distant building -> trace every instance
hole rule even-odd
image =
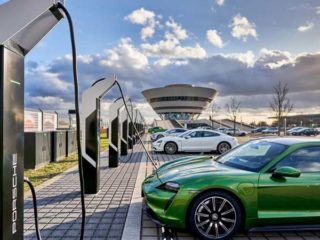
[[[202,87],[197,87],[187,84],[174,84],[172,85],[168,85],[164,87],[145,90],[142,93],[143,95],[154,110],[163,120],[184,120],[197,119],[200,115],[208,106],[214,99],[218,92],[215,89]]]
[[[300,115],[296,115],[286,116],[287,125],[290,126],[299,126],[316,127],[320,127],[320,114],[298,114]],[[276,119],[275,117],[271,117],[269,118],[277,120]]]

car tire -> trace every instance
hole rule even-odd
[[[218,144],[217,149],[218,153],[221,154],[222,154],[230,150],[231,149],[231,145],[229,143],[225,142],[222,142]]]
[[[175,154],[178,150],[177,144],[173,142],[169,142],[167,143],[166,143],[164,147],[164,151],[166,154],[170,154],[171,155]]]
[[[208,240],[224,240],[231,239],[232,235],[237,232],[240,228],[242,223],[242,212],[241,207],[237,200],[229,194],[224,192],[218,191],[210,191],[203,194],[196,198],[193,202],[188,213],[187,225],[191,231],[201,239]]]

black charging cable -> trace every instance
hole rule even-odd
[[[40,240],[42,239],[41,236],[39,228],[38,219],[37,202],[36,195],[34,187],[31,182],[27,177],[24,177],[24,182],[27,183],[31,191],[33,200],[34,216],[35,223],[35,227],[36,231],[37,239]]]
[[[132,123],[135,133],[136,133],[141,144],[144,150],[147,155],[148,159],[149,159],[153,166],[156,170],[158,169],[157,163],[153,160],[142,139],[140,136],[139,132],[136,127],[133,121],[133,117],[130,115],[128,107],[125,101],[124,100],[124,105],[130,119],[130,120],[133,124]],[[118,87],[122,98],[125,99],[124,96],[121,86],[117,80],[116,82],[115,82]],[[157,173],[157,171],[155,172]]]
[[[86,214],[85,204],[84,187],[83,164],[82,159],[82,155],[80,131],[80,120],[79,97],[78,80],[77,65],[77,57],[75,40],[74,29],[72,20],[71,16],[68,11],[64,6],[63,4],[59,3],[58,2],[57,7],[62,10],[67,18],[68,22],[71,42],[72,52],[72,63],[74,83],[75,106],[76,118],[77,141],[78,157],[79,176],[80,180],[80,190],[81,200],[82,218],[81,225],[80,240],[84,239],[85,224]]]

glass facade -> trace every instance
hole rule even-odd
[[[191,96],[167,96],[165,97],[151,98],[150,101],[150,103],[158,102],[169,101],[196,101],[207,102],[211,102],[212,100],[213,99],[203,97]]]

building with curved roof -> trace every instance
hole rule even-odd
[[[157,114],[164,120],[169,120],[173,119],[178,120],[184,120],[197,119],[199,116],[208,106],[214,99],[218,92],[215,89],[202,87],[196,87],[192,85],[186,84],[174,84],[172,85],[168,85],[164,87],[145,90],[142,93],[145,98]]]

